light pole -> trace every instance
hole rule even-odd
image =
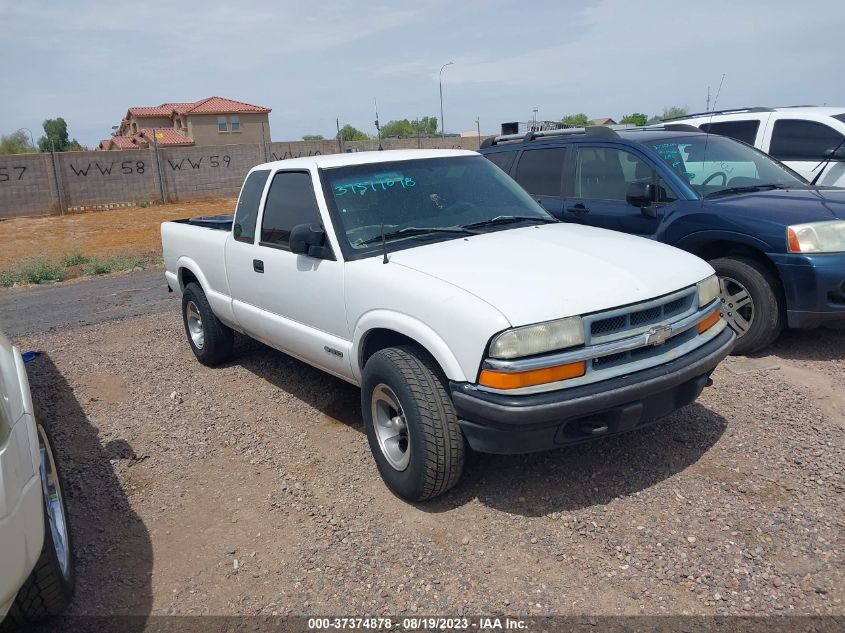
[[[537,124],[537,118],[538,108],[536,107],[532,109],[533,115],[533,121],[535,130],[536,130]]]
[[[441,136],[445,135],[445,129],[443,107],[442,73],[447,66],[455,64],[451,61],[442,66],[440,70],[439,77],[440,102],[441,118]]]

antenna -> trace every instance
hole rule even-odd
[[[726,75],[723,72],[720,82],[715,98],[714,97],[713,109],[708,120],[708,124],[706,132],[705,141],[702,157],[702,170],[707,159],[706,158],[707,148],[710,135],[711,135],[710,130],[712,119],[715,114],[716,107],[723,83]],[[708,101],[709,99],[709,87],[708,89]],[[702,204],[703,202],[703,195],[702,197]]]
[[[707,90],[706,105],[705,112],[709,112],[710,110],[710,85],[707,86]]]
[[[376,97],[374,97],[374,101],[375,119],[374,124],[377,130],[378,137],[379,143],[378,149],[383,150],[381,142],[381,135],[377,103]]]

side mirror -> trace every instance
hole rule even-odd
[[[289,240],[289,244],[291,252],[321,259],[332,259],[331,251],[328,247],[324,246],[326,239],[325,229],[317,224],[312,223],[310,224],[301,224],[294,226],[290,233]]]
[[[656,191],[651,183],[637,182],[629,183],[626,194],[626,201],[633,206],[644,207],[651,205],[655,200]]]

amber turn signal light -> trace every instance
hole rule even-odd
[[[577,362],[540,369],[517,372],[504,372],[486,369],[482,370],[479,379],[479,384],[498,389],[512,389],[537,385],[583,376],[586,371],[586,365],[584,361]]]
[[[720,312],[718,308],[714,311],[698,324],[698,332],[701,334],[708,330],[720,320]]]

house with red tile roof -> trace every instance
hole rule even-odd
[[[156,142],[160,147],[183,146],[202,146],[270,142],[269,108],[217,96],[213,96],[194,102],[163,103],[157,106],[130,107],[112,136],[100,142],[99,150],[111,150],[146,148]]]

